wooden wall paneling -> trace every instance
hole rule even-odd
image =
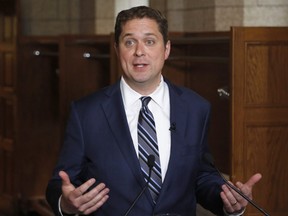
[[[209,144],[217,165],[221,171],[230,174],[230,160],[229,156],[230,148],[230,123],[229,100],[228,98],[220,98],[217,91],[220,88],[225,87],[228,91],[229,85],[229,60],[230,54],[229,45],[230,41],[228,32],[221,32],[217,33],[191,33],[171,35],[171,43],[172,48],[170,56],[166,63],[163,75],[174,83],[191,88],[205,98],[211,103],[212,107],[211,123],[209,135]]]
[[[71,101],[76,100],[102,88],[110,84],[111,72],[110,64],[111,44],[111,35],[96,35],[86,36],[61,36],[60,55],[59,59],[60,61],[60,116],[62,126],[61,126],[63,134],[69,112]]]
[[[245,180],[253,174],[259,172],[263,174],[263,179],[256,186],[254,192],[254,200],[261,206],[274,216],[283,216],[288,214],[288,194],[287,196],[288,186],[287,182],[288,174],[287,154],[288,132],[288,28],[271,28],[267,27],[259,28],[240,28],[232,28],[232,71],[231,80],[233,88],[232,93],[232,111],[231,109],[232,120],[232,180]],[[254,208],[249,206],[245,215],[263,215]]]
[[[21,200],[21,206],[28,200],[32,200],[36,197],[44,199],[47,183],[50,178],[56,162],[60,144],[59,101],[59,80],[58,73],[59,69],[58,56],[58,37],[23,37],[19,39],[18,66],[18,113],[17,136],[16,161],[18,185],[19,196]]]
[[[15,198],[16,193],[15,170],[15,156],[16,118],[17,120],[16,112],[17,108],[16,81],[16,54],[17,48],[16,44],[17,32],[17,22],[16,1],[1,1],[0,4],[0,214],[13,215],[17,213],[17,198]]]
[[[111,33],[110,36],[110,84],[112,84],[119,80],[122,74],[122,70],[120,62],[118,59],[115,49],[114,45],[115,43],[114,37],[114,33]]]
[[[16,1],[14,0],[1,0],[0,3],[1,13],[7,14],[12,15],[10,14],[15,14]]]
[[[0,67],[1,71],[0,78],[0,90],[1,94],[15,94],[16,76],[16,63],[15,65],[16,59],[16,46],[12,44],[2,43],[0,41]]]
[[[15,153],[14,155],[15,149],[15,131],[16,101],[15,97],[11,97],[7,96],[8,97],[0,97],[0,212],[10,215],[14,215],[17,202],[15,199],[15,167],[14,161]]]

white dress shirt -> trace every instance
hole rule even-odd
[[[170,124],[170,104],[169,89],[167,85],[164,81],[163,77],[161,77],[161,81],[156,90],[152,94],[148,95],[142,95],[132,89],[125,81],[122,76],[120,84],[120,87],[125,110],[128,123],[136,154],[138,155],[138,141],[137,126],[139,114],[142,105],[140,98],[143,96],[149,96],[152,98],[148,105],[148,107],[153,114],[156,128],[158,145],[159,150],[162,178],[163,183],[167,170],[170,156],[171,143]]]

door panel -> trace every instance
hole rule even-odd
[[[71,101],[76,100],[102,88],[110,84],[110,51],[111,53],[110,41],[111,37],[107,35],[105,36],[65,36],[61,37],[60,52],[60,117],[62,125],[61,127],[63,132],[68,115]]]

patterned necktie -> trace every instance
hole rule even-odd
[[[150,192],[155,203],[160,192],[162,183],[161,174],[161,170],[159,158],[159,154],[157,140],[155,124],[153,116],[151,112],[147,106],[151,99],[151,97],[141,97],[142,107],[139,114],[138,125],[138,139],[139,159],[142,171],[144,175],[146,182],[149,177],[149,168],[147,164],[149,155],[155,155],[155,163],[152,170],[149,185]]]

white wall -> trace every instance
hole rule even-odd
[[[96,13],[95,26],[95,33],[99,34],[103,34],[113,32],[116,17],[118,13],[122,10],[127,9],[131,7],[143,5],[149,6],[149,0],[97,0],[96,2],[95,9]]]
[[[142,5],[150,5],[158,9],[164,13],[168,19],[170,31],[187,32],[216,31],[225,31],[230,29],[230,26],[288,26],[288,0],[149,0],[59,0],[21,0],[21,19],[20,21],[23,35],[47,35],[70,34],[108,34],[114,31],[114,24],[116,16],[119,11],[133,6]]]
[[[162,8],[164,4],[167,9],[162,9],[165,13],[169,22],[170,31],[186,31],[190,32],[211,31],[224,31],[229,30],[231,26],[288,26],[288,0],[200,0],[165,0],[165,2],[162,1]],[[157,4],[151,4],[157,7]]]

